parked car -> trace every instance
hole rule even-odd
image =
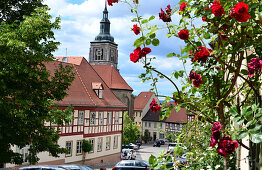
[[[35,165],[33,166],[28,166],[19,168],[19,170],[64,170],[66,169],[57,165]]]
[[[143,160],[123,160],[119,162],[114,166],[113,165],[112,170],[116,170],[129,169],[127,170],[134,169],[139,169],[137,170],[141,169],[150,170],[150,166],[148,162]]]
[[[138,141],[136,141],[135,144],[138,145],[139,149],[142,144],[142,142]]]
[[[165,143],[165,141],[163,140],[159,140],[161,145],[164,145]]]
[[[135,144],[131,143],[128,145],[132,147],[131,148],[136,150],[139,149],[139,146]]]
[[[136,152],[132,149],[122,149],[122,153],[120,154],[120,158],[123,160],[135,160],[136,158]]]
[[[153,147],[160,147],[161,145],[160,141],[158,140],[154,142]]]
[[[122,145],[122,149],[133,149],[133,147],[128,145]]]
[[[182,149],[186,149],[186,147],[181,143],[169,143],[168,145],[168,149],[166,150],[170,151],[173,150],[178,144],[178,146],[184,148]]]
[[[64,165],[59,165],[59,167],[61,167],[65,169],[72,170],[91,170],[93,169],[85,165],[72,165],[66,164]]]

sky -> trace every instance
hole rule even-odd
[[[100,29],[100,23],[105,5],[105,0],[45,0],[45,3],[51,8],[50,13],[53,17],[61,17],[61,30],[55,30],[55,36],[57,41],[62,42],[58,50],[53,54],[56,56],[84,56],[88,61],[89,55],[90,42],[94,40],[99,33]],[[122,76],[126,81],[134,90],[133,94],[136,95],[143,91],[148,91],[151,87],[152,80],[142,83],[138,76],[145,71],[141,62],[135,63],[131,62],[129,56],[134,49],[133,43],[139,36],[135,35],[131,30],[133,24],[130,20],[135,17],[130,11],[128,4],[120,3],[114,3],[113,6],[108,6],[109,18],[111,23],[110,28],[110,32],[118,46],[118,68]],[[166,30],[163,30],[155,35],[160,39],[160,45],[156,47],[149,45],[152,50],[149,56],[157,58],[151,64],[158,70],[169,76],[174,70],[182,70],[183,68],[182,62],[175,57],[167,58],[166,55],[172,52],[180,53],[180,49],[184,46],[184,42],[176,37],[167,38],[166,34]],[[165,27],[165,23],[159,20],[158,14],[161,8],[165,9],[168,4],[173,4],[171,8],[179,7],[178,0],[140,0],[139,13],[143,18],[148,18],[152,15],[157,16],[152,22],[152,24],[159,24]],[[176,91],[172,84],[168,80],[162,79],[157,79],[160,81],[157,84],[159,95],[172,96],[172,93]],[[179,14],[172,14],[172,23],[177,24],[180,18]],[[180,88],[180,81],[174,80]],[[186,65],[187,72],[189,72],[190,66]]]

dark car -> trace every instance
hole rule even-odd
[[[133,149],[133,147],[129,145],[122,145],[122,149]]]
[[[139,149],[142,144],[140,141],[137,141],[134,143],[139,146]]]
[[[113,167],[112,166],[112,170],[123,170],[121,169],[127,170],[142,169],[146,170],[150,170],[150,166],[148,162],[143,160],[123,160],[119,162]]]
[[[160,147],[161,145],[160,141],[158,140],[154,142],[153,147]]]
[[[163,140],[159,140],[161,145],[165,145],[165,141]]]
[[[65,169],[72,170],[91,170],[93,169],[85,165],[72,165],[66,164],[64,165],[59,165],[59,167],[61,167]]]

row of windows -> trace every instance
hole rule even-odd
[[[144,124],[146,128],[148,125],[149,129],[151,126],[151,122],[145,122]],[[154,128],[157,128],[157,122],[154,122]],[[162,123],[161,124],[160,122],[159,127],[162,128]]]
[[[73,145],[73,141],[66,141],[66,148],[68,152],[67,152],[66,156],[68,157],[72,156],[73,152],[72,154]],[[76,140],[76,155],[81,155],[82,153],[82,145],[83,141],[82,140],[78,140],[77,142]],[[101,137],[97,139],[97,143],[96,148],[97,152],[99,152],[103,151],[103,137]],[[111,148],[111,138],[110,136],[105,138],[106,142],[105,150],[110,150]],[[118,147],[118,136],[114,136],[113,143],[113,149],[117,149]],[[93,138],[94,139],[89,139],[89,140],[92,145],[93,146],[91,151],[88,153],[93,153],[95,149],[95,139]]]
[[[112,120],[112,112],[107,112],[106,125],[111,125],[112,123],[117,124],[119,124],[119,112],[115,112],[115,115],[114,120]],[[79,111],[78,114],[78,123],[76,124],[80,125],[84,125],[85,111]],[[89,122],[90,126],[95,126],[96,124],[96,112],[90,112],[90,117]],[[104,112],[99,112],[98,117],[98,125],[104,125]],[[72,125],[72,121],[68,124],[71,125]],[[54,126],[55,126],[55,124],[51,124]],[[113,122],[111,121],[115,121]]]

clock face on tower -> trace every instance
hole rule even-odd
[[[103,49],[96,49],[96,51],[95,56],[96,60],[103,60]]]

